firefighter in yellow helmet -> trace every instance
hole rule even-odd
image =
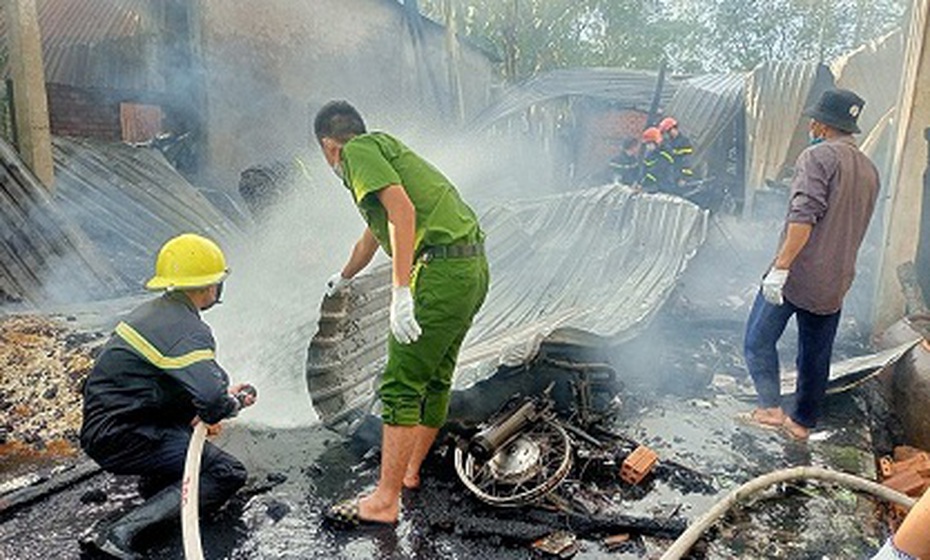
[[[212,425],[237,414],[241,408],[251,405],[256,397],[247,384],[230,385],[227,373],[215,362],[215,343],[209,326],[201,320],[200,313],[219,302],[223,283],[229,272],[223,252],[213,241],[195,234],[183,234],[166,242],[157,256],[154,276],[147,282],[146,289],[165,292],[159,297],[144,303],[119,324],[97,359],[83,389],[84,411],[80,439],[83,450],[106,470],[116,474],[141,475],[144,486],[153,491],[145,502],[93,537],[91,544],[109,555],[123,559],[140,557],[132,548],[133,537],[144,528],[179,515],[181,500],[181,477],[193,426],[198,420]],[[203,509],[221,506],[246,481],[246,470],[240,461],[208,442],[203,449],[200,485],[200,504]]]

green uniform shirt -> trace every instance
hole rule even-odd
[[[475,213],[461,198],[453,185],[442,173],[395,138],[385,133],[374,132],[355,137],[343,146],[341,158],[345,184],[352,193],[356,204],[374,236],[385,251],[390,255],[391,251],[387,214],[375,193],[393,184],[402,185],[416,210],[415,255],[425,247],[478,242],[483,238]]]

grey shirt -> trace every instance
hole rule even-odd
[[[879,180],[877,170],[869,158],[859,150],[852,135],[844,135],[804,149],[797,161],[786,222],[813,224],[810,238],[792,264],[783,293],[785,298],[794,305],[816,314],[833,314],[841,309],[843,299],[854,279],[857,254],[873,212],[879,190]]]

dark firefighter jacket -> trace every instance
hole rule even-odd
[[[674,158],[675,180],[679,180],[690,181],[694,179],[694,175],[692,167],[693,146],[689,138],[680,133],[674,138],[668,138],[663,144],[663,148]]]
[[[621,153],[610,161],[609,165],[612,175],[612,179],[626,185],[632,185],[638,181],[640,170],[640,163],[638,154],[630,154],[622,150]]]
[[[161,431],[168,427],[189,426],[196,415],[209,424],[238,413],[238,401],[228,393],[229,377],[214,359],[215,343],[211,330],[200,318],[198,311],[184,293],[168,293],[135,309],[126,320],[120,323],[100,354],[84,386],[84,417],[81,433],[81,445],[86,450],[113,436],[130,431],[143,437],[157,439]]]
[[[643,154],[642,178],[639,183],[642,188],[649,192],[655,192],[659,191],[668,192],[672,191],[674,187],[674,176],[675,172],[674,163],[674,159],[666,150],[664,146]]]

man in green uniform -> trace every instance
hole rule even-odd
[[[372,495],[335,504],[327,518],[352,525],[364,522],[393,523],[398,519],[401,488],[419,486],[419,469],[447,415],[453,374],[460,346],[487,292],[489,277],[481,230],[476,215],[442,173],[395,138],[383,132],[368,133],[361,115],[346,101],[333,101],[324,106],[314,118],[314,133],[326,159],[349,192],[368,226],[354,248],[346,265],[328,281],[327,292],[332,295],[369,264],[379,246],[392,258],[392,293],[387,362],[379,390],[382,406],[383,431],[380,480]]]

